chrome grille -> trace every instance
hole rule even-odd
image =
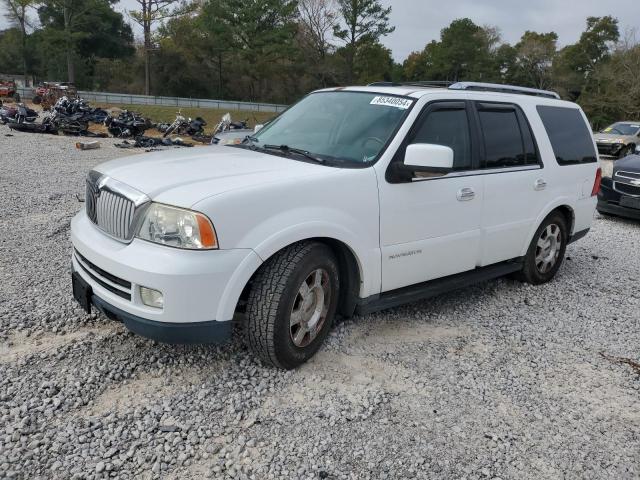
[[[103,190],[96,200],[96,215],[97,225],[112,236],[123,239],[127,239],[129,235],[129,229],[131,225],[135,208],[131,201],[121,196],[105,190]]]
[[[628,180],[640,180],[640,173],[634,172],[621,171],[617,171],[615,175],[615,177],[624,179]],[[624,180],[620,181],[624,182]]]
[[[92,170],[87,178],[86,197],[86,213],[90,220],[106,233],[120,240],[129,241],[133,238],[136,218],[141,209],[149,200],[144,194],[128,186]]]
[[[620,193],[627,195],[634,196],[640,196],[640,185],[633,185],[625,183],[618,182],[614,182],[614,189]]]

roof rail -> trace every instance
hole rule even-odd
[[[473,82],[459,82],[449,86],[449,89],[456,90],[464,90],[481,91],[505,93],[526,95],[557,99],[561,98],[558,93],[551,91],[509,85]]]
[[[455,82],[443,81],[420,81],[398,82],[393,82],[382,81],[370,83],[368,86],[381,87],[388,86],[388,87],[411,86],[427,88],[446,88],[451,86]]]

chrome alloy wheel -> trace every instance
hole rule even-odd
[[[331,293],[330,276],[326,270],[319,268],[310,273],[300,286],[296,296],[290,317],[290,335],[293,342],[297,347],[302,348],[308,346],[316,337],[321,330],[325,322],[331,301]]]
[[[537,242],[535,261],[538,271],[543,274],[548,272],[556,265],[562,246],[562,236],[560,227],[555,224],[550,224],[542,232]]]

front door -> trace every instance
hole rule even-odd
[[[454,172],[443,176],[428,176],[416,173],[413,180],[394,183],[388,179],[379,179],[380,201],[380,229],[382,264],[382,291],[388,291],[414,284],[474,269],[479,259],[481,240],[481,219],[484,190],[484,176],[472,174],[477,161],[469,119],[471,110],[469,102],[436,102],[426,106],[393,161],[403,161],[406,145],[418,143],[443,145],[454,149]]]

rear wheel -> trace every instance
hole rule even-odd
[[[324,244],[313,242],[303,242],[286,248],[267,261],[255,277],[247,302],[247,330],[246,334],[247,342],[251,350],[264,361],[280,368],[291,369],[301,365],[314,355],[323,343],[332,325],[339,295],[339,278],[337,262],[331,249]]]
[[[545,219],[536,232],[526,254],[522,271],[516,276],[521,280],[534,285],[546,283],[553,279],[561,265],[563,261],[568,239],[568,231],[566,219],[560,212],[554,212]]]

